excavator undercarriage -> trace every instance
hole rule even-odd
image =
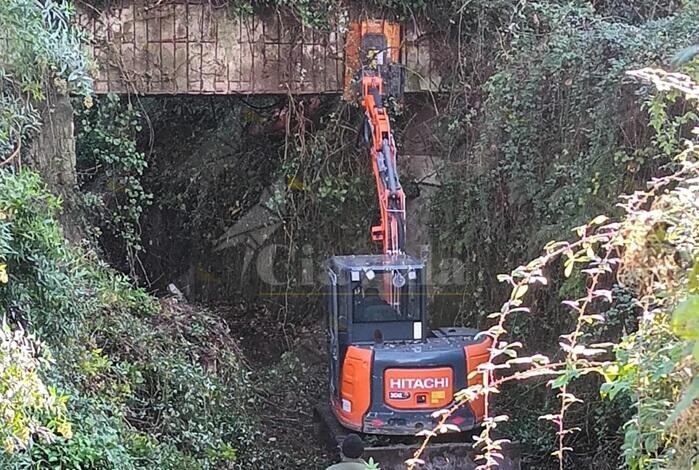
[[[473,470],[479,465],[476,461],[477,453],[472,444],[474,431],[456,434],[450,433],[436,437],[425,450],[421,457],[426,463],[420,470]],[[404,437],[384,436],[380,439],[374,439],[364,435],[365,449],[363,458],[368,461],[372,459],[380,466],[381,470],[406,470],[405,461],[412,458],[421,441],[416,437]],[[315,418],[319,426],[319,434],[331,450],[338,451],[345,436],[352,432],[341,426],[337,420],[328,404],[322,404],[315,408]],[[520,470],[520,450],[516,444],[502,447],[504,456],[500,463],[499,470]]]

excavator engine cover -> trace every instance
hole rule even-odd
[[[468,377],[489,356],[490,338],[471,328],[442,328],[429,331],[425,314],[424,264],[409,255],[383,255],[336,256],[329,260],[328,325],[330,364],[330,388],[332,408],[339,422],[346,428],[365,433],[395,435],[412,435],[423,429],[432,429],[439,419],[432,416],[435,411],[450,407],[454,402],[454,393],[478,382],[479,376]],[[473,429],[482,419],[484,410],[482,397],[460,408],[447,421],[463,431]]]

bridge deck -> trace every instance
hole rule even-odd
[[[83,9],[79,21],[92,35],[91,51],[98,65],[95,83],[96,93],[135,92],[146,94],[222,94],[333,93],[342,92],[345,74],[344,45],[346,28],[338,25],[330,31],[319,31],[304,27],[295,20],[273,11],[262,15],[235,17],[224,8],[213,8],[210,3],[193,0],[164,0],[147,2],[142,0],[112,0],[110,10],[100,12]],[[430,64],[430,46],[425,40],[418,40],[422,33],[413,26],[404,28],[401,59],[407,70],[406,91],[435,90],[440,80]]]

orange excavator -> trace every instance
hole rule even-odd
[[[433,412],[452,406],[454,393],[474,383],[478,378],[469,378],[469,373],[488,358],[491,340],[474,329],[458,327],[430,329],[426,301],[426,276],[424,263],[405,253],[406,237],[405,196],[401,186],[397,164],[397,153],[386,104],[386,89],[397,85],[386,80],[400,80],[400,74],[395,71],[384,28],[381,23],[363,22],[359,34],[360,72],[356,80],[364,113],[362,135],[375,176],[381,224],[371,228],[372,239],[382,244],[382,255],[333,256],[327,262],[327,332],[329,356],[329,416],[324,417],[328,426],[341,434],[347,430],[368,434],[395,436],[413,435],[423,429],[431,429],[436,423]],[[463,431],[476,427],[484,416],[484,402],[476,399],[452,415],[448,422]]]

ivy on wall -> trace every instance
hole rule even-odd
[[[79,182],[88,211],[94,215],[93,222],[105,238],[101,240],[104,244],[114,244],[107,252],[124,254],[112,262],[116,264],[127,263],[123,268],[135,278],[141,273],[137,269],[137,257],[142,250],[140,220],[143,210],[151,204],[152,195],[143,188],[141,178],[147,166],[146,155],[137,148],[136,136],[143,130],[143,117],[128,100],[121,100],[117,95],[108,95],[97,100],[89,107],[77,106],[76,158],[79,176]]]

